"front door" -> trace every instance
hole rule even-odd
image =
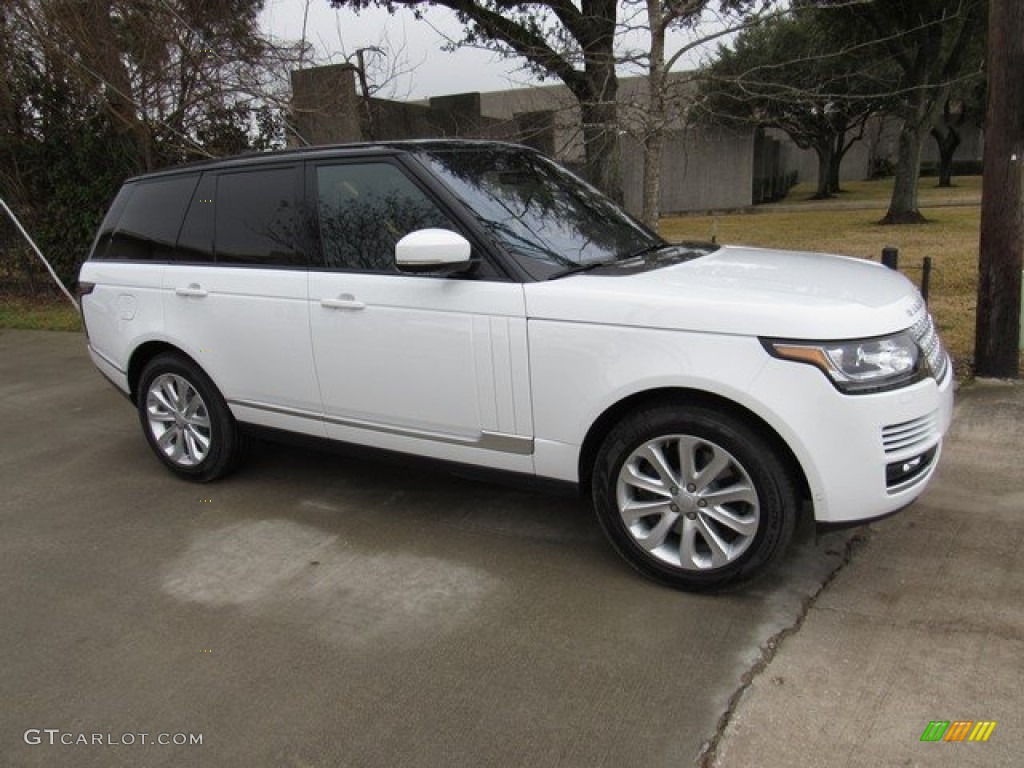
[[[532,473],[532,432],[524,297],[521,284],[479,275],[404,275],[395,268],[394,246],[401,237],[420,228],[460,229],[437,201],[399,164],[387,158],[354,161],[310,164],[307,195],[316,195],[320,253],[309,274],[309,303],[312,346],[328,436],[336,439],[422,455]]]

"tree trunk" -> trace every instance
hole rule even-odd
[[[365,55],[366,48],[359,48],[356,50],[357,64],[356,72],[360,85],[363,110],[362,131],[365,141],[377,141],[374,110],[366,72]],[[308,4],[305,9],[308,13]]]
[[[581,106],[586,174],[588,181],[614,200],[619,203],[623,201],[616,104],[613,102],[583,102]]]
[[[648,69],[648,106],[644,129],[643,187],[642,192],[641,221],[654,231],[658,231],[661,209],[661,163],[665,140],[665,127],[666,99],[665,86],[666,74],[664,53],[665,37],[661,0],[647,0],[648,25],[651,31],[650,58]]]
[[[1024,79],[1020,75],[1024,60],[1024,7],[1019,0],[991,0],[988,45],[989,100],[986,121],[975,353],[977,375],[1004,378],[1018,378],[1020,365],[1021,274],[1024,263]]]
[[[847,135],[847,129],[837,130],[834,138],[832,154],[830,159],[829,174],[829,190],[831,194],[835,195],[842,192],[841,185],[841,168],[844,157],[851,146],[853,142],[847,143],[846,139]]]
[[[939,169],[939,180],[938,187],[952,187],[952,179],[953,161],[956,150],[961,142],[960,134],[953,126],[947,126],[945,133],[936,128],[932,128],[931,135],[935,140],[940,154]]]
[[[588,94],[580,102],[587,180],[618,203],[623,203],[617,108],[617,83],[613,58],[606,62],[589,62],[587,68]]]
[[[840,183],[840,171],[843,155],[838,152],[833,151],[830,159],[828,173],[828,190],[831,195],[836,195],[842,191]]]
[[[898,161],[894,186],[888,211],[880,224],[917,224],[925,221],[918,208],[918,179],[920,171],[921,139],[921,130],[919,121],[905,119],[898,141]]]
[[[662,130],[653,130],[645,137],[644,148],[643,181],[643,194],[641,218],[644,224],[656,232],[658,231],[661,211],[660,207],[661,197],[661,162],[664,146],[664,134]]]
[[[831,198],[831,171],[833,152],[830,142],[823,145],[816,145],[813,147],[818,159],[817,187],[815,195],[811,198],[818,200]]]

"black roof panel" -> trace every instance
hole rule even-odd
[[[507,142],[477,139],[416,139],[412,140],[370,142],[324,145],[251,153],[190,162],[131,177],[125,183],[172,174],[233,167],[241,167],[293,160],[300,161],[330,157],[349,157],[394,155],[419,150],[472,148],[487,149],[504,148],[535,152],[531,148]]]

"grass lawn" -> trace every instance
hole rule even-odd
[[[829,202],[845,204],[850,203],[876,204],[880,207],[887,209],[891,194],[893,180],[891,178],[865,181],[849,181],[842,184],[843,191],[831,201],[816,201],[811,199],[816,190],[816,183],[806,182],[796,185],[781,203],[786,205]],[[982,176],[953,177],[953,187],[941,188],[937,187],[937,178],[927,177],[920,180],[918,192],[919,200],[922,205],[970,200],[980,200],[982,185]],[[772,205],[765,205],[764,209],[771,209]]]
[[[80,316],[67,299],[61,296],[36,297],[5,294],[0,294],[0,328],[40,330],[82,331]]]
[[[717,242],[724,243],[826,252],[878,260],[883,246],[899,247],[901,271],[918,285],[921,277],[920,266],[925,255],[933,258],[930,294],[930,307],[945,341],[956,361],[959,375],[964,377],[973,357],[980,211],[978,206],[923,208],[927,224],[895,227],[878,225],[888,198],[883,194],[878,209],[847,210],[817,206],[813,209],[772,211],[772,206],[761,206],[756,213],[738,213],[715,216],[686,216],[663,219],[660,232],[670,240],[710,240],[713,227],[717,227]],[[883,187],[872,186],[862,194],[879,195]],[[930,179],[922,180],[922,193],[929,188]],[[861,182],[865,186],[883,184],[879,182]]]

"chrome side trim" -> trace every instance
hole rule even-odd
[[[519,455],[532,455],[534,451],[534,443],[533,438],[505,433],[494,432],[483,430],[479,439],[475,440],[475,445],[480,448]]]
[[[290,416],[321,421],[336,425],[413,438],[520,455],[532,455],[534,451],[534,442],[532,438],[518,435],[488,431],[482,431],[478,437],[460,436],[344,418],[335,417],[309,411],[245,400],[228,400],[229,405],[244,407]]]

